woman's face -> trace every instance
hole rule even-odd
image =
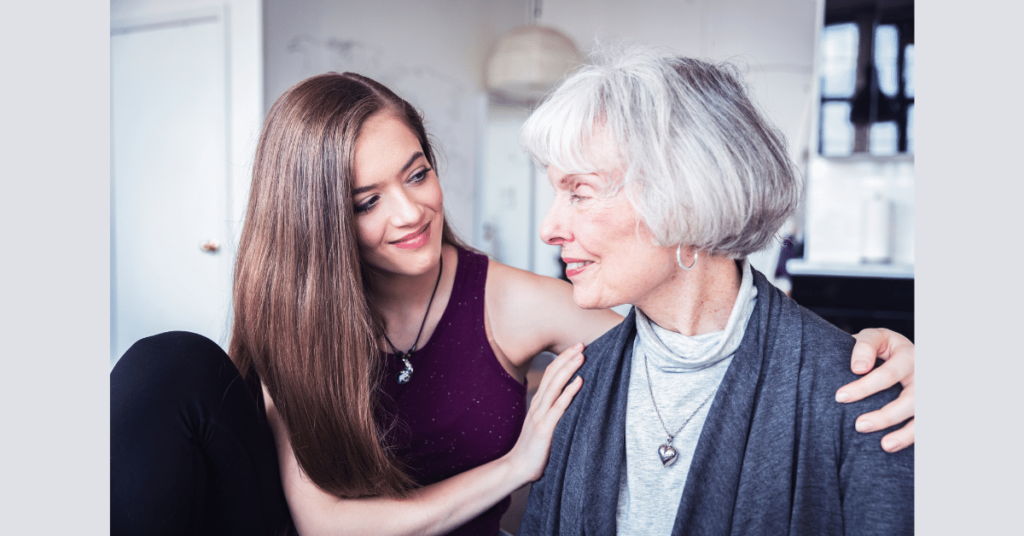
[[[443,218],[443,195],[435,172],[426,159],[417,136],[401,119],[390,113],[382,112],[370,117],[363,125],[355,146],[352,199],[357,225],[361,257],[363,262],[385,272],[404,275],[419,275],[428,272],[440,259]]]
[[[554,167],[548,166],[548,178],[555,191],[555,198],[547,213],[541,229],[541,237],[546,243],[562,246],[562,258],[568,265],[566,273],[574,286],[574,300],[582,309],[607,308],[622,304],[632,304],[640,307],[671,279],[676,271],[675,248],[666,248],[654,245],[649,230],[639,220],[623,189],[610,196],[606,193],[611,180],[622,175],[614,149],[602,134],[596,133],[591,144],[591,150],[595,151],[595,160],[602,171],[592,174],[568,174]]]

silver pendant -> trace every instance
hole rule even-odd
[[[658,452],[664,467],[669,467],[677,460],[677,451],[669,444],[664,444],[659,447]]]
[[[411,364],[407,358],[403,357],[402,360],[405,366],[404,370],[399,373],[397,377],[398,384],[404,384],[408,383],[411,379],[414,370]]]

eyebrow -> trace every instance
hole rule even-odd
[[[561,177],[558,181],[558,187],[564,187],[574,181],[578,176],[578,174],[566,174]]]
[[[418,159],[424,156],[424,152],[420,151],[413,154],[405,165],[400,169],[399,173],[403,173],[409,169]],[[352,195],[357,195],[376,188],[380,186],[378,182],[373,184],[353,189],[352,191]]]

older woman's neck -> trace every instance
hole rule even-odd
[[[726,326],[739,292],[742,276],[735,260],[717,256],[702,257],[697,268],[690,271],[678,270],[673,277],[649,296],[645,303],[637,305],[650,319],[663,328],[688,336],[693,336],[723,330]]]

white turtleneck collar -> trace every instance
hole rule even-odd
[[[739,292],[724,330],[712,332],[691,337],[663,328],[652,321],[638,309],[635,316],[638,335],[637,345],[648,357],[651,368],[656,368],[665,372],[681,372],[698,370],[711,366],[732,355],[740,345],[748,321],[756,301],[757,291],[753,283],[752,271],[748,260],[744,259],[741,266],[742,276]]]

